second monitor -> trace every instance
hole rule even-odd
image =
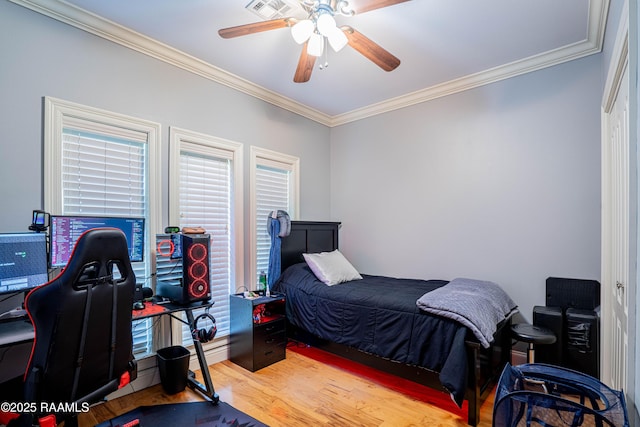
[[[144,255],[144,242],[145,218],[107,217],[87,216],[73,216],[51,215],[50,220],[50,268],[63,267],[67,264],[76,243],[81,234],[90,229],[106,227],[118,228],[125,233],[131,262],[142,262]]]

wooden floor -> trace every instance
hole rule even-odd
[[[443,410],[381,386],[375,383],[331,366],[327,365],[288,350],[286,359],[253,373],[228,361],[209,366],[215,389],[221,400],[272,427],[359,426],[382,426],[391,427],[414,426],[466,426],[466,420]],[[203,400],[197,393],[189,389],[174,395],[165,394],[160,384],[139,392],[95,406],[90,412],[79,416],[79,427],[90,427],[141,406]],[[490,427],[493,401],[492,395],[482,406],[480,427]]]

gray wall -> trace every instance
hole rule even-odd
[[[358,270],[365,273],[431,279],[475,278],[494,281],[502,285],[520,307],[525,318],[531,320],[533,305],[544,305],[545,279],[550,276],[600,279],[600,142],[601,54],[338,127],[331,131],[331,214],[333,219],[342,221],[341,246]]]
[[[301,218],[329,218],[329,128],[312,121],[210,81],[5,1],[0,1],[0,124],[2,136],[0,143],[0,194],[3,204],[0,214],[0,232],[25,231],[30,223],[31,210],[43,208],[42,150],[43,96],[49,96],[162,123],[163,210],[161,228],[168,224],[168,127],[175,126],[243,143],[245,156],[245,212],[248,218],[249,146],[254,145],[298,156],[301,163]]]
[[[42,208],[42,96],[51,96],[163,123],[162,164],[166,173],[168,161],[168,125],[172,125],[244,143],[246,149],[252,144],[301,157],[301,219],[333,219],[342,221],[341,242],[343,250],[361,271],[375,274],[450,279],[459,276],[482,278],[502,283],[529,319],[533,305],[544,303],[544,279],[551,275],[600,279],[600,106],[602,71],[601,54],[331,129],[227,88],[7,2],[0,2],[0,127],[4,139],[0,143],[0,193],[7,202],[0,211],[0,231],[26,230],[32,209]],[[162,184],[164,202],[163,225],[167,222],[167,173]]]

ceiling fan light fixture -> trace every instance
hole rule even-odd
[[[333,31],[327,36],[328,41],[330,45],[335,52],[338,52],[348,44],[348,38],[341,29],[335,27]]]
[[[316,22],[316,26],[319,33],[324,36],[329,36],[336,27],[336,22],[334,18],[329,11],[321,11],[318,17]]]
[[[291,27],[291,33],[293,38],[296,43],[301,44],[305,42],[310,38],[314,31],[315,27],[313,21],[306,19],[300,21]]]
[[[307,53],[312,56],[319,57],[322,55],[324,46],[324,37],[316,31],[310,36],[309,41],[307,47]]]
[[[348,45],[366,58],[385,71],[392,71],[400,65],[400,60],[373,41],[349,26],[338,27],[335,20],[338,15],[347,17],[409,1],[410,0],[272,0],[279,3],[300,2],[301,12],[307,14],[305,20],[297,13],[290,16],[220,29],[218,33],[221,37],[227,39],[283,28],[289,28],[294,39],[302,47],[293,81],[298,84],[309,81],[315,63],[318,58],[325,54],[324,62],[318,67],[322,69],[328,66],[328,54],[326,45],[330,45],[336,53]],[[269,3],[261,0],[252,0],[251,6],[258,3]],[[355,8],[350,4],[354,2]]]

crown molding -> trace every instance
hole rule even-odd
[[[61,0],[8,0],[14,3],[82,30],[136,51],[200,76],[295,113],[330,127],[331,116],[318,111],[291,99],[283,96],[235,75],[165,44]]]
[[[420,90],[332,117],[330,126],[337,126],[380,114],[482,86],[570,61],[601,52],[604,38],[609,0],[590,0],[589,9],[587,38],[579,42],[480,72]]]
[[[590,0],[589,9],[587,38],[580,42],[547,52],[417,91],[335,116],[328,115],[289,98],[276,93],[158,41],[70,4],[62,0],[8,0],[14,3],[82,30],[221,84],[312,120],[329,127],[333,127],[471,89],[590,55],[601,51],[604,37],[609,0]]]

